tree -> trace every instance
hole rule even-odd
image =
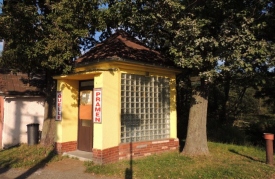
[[[192,73],[191,75],[197,76],[202,68],[208,69],[211,64],[216,62],[211,59],[211,53],[204,53],[208,51],[197,49],[201,46],[207,45],[212,49],[211,45],[215,47],[215,42],[213,38],[208,38],[208,33],[204,33],[203,27],[208,23],[207,19],[202,18],[203,15],[195,16],[193,9],[195,9],[192,4],[185,4],[185,2],[179,1],[137,1],[130,3],[130,1],[119,1],[109,8],[118,10],[110,12],[118,12],[118,14],[112,15],[119,18],[120,25],[116,27],[122,28],[143,40],[146,44],[152,48],[162,51],[165,56],[174,60],[177,65],[183,68],[189,68]],[[206,125],[207,103],[207,85],[204,84],[204,79],[202,85],[194,89],[193,94],[192,106],[189,114],[188,133],[184,152],[187,154],[207,154],[208,150],[206,136]]]
[[[207,106],[208,92],[208,86],[205,82],[209,79],[214,80],[219,78],[224,82],[225,86],[224,93],[228,97],[231,82],[237,79],[244,84],[244,93],[247,86],[256,86],[262,78],[257,78],[258,74],[265,73],[274,61],[274,54],[272,50],[274,48],[274,44],[268,36],[266,24],[271,21],[266,18],[272,2],[267,0],[261,1],[243,1],[231,0],[226,2],[221,0],[207,1],[196,0],[192,1],[169,0],[147,1],[112,1],[109,11],[113,13],[112,17],[117,17],[119,23],[113,28],[121,28],[138,37],[144,41],[150,47],[161,51],[177,65],[183,69],[189,71],[189,76],[199,76],[201,79],[201,85],[193,87],[192,101],[190,109],[187,136],[183,153],[187,155],[203,155],[208,154],[206,127]],[[226,103],[224,103],[224,109],[223,113],[226,114]],[[225,102],[228,100],[226,96]]]
[[[18,69],[28,72],[36,68],[43,68],[57,71],[54,73],[67,73],[71,71],[73,59],[81,54],[81,48],[85,48],[89,45],[91,48],[96,42],[94,36],[96,31],[101,29],[98,18],[100,12],[98,9],[99,3],[96,1],[51,1],[49,2],[44,0],[36,1],[10,1],[6,0],[3,9],[4,15],[1,16],[0,23],[3,27],[0,32],[0,37],[5,39],[6,43],[6,49],[2,58],[10,60],[3,60],[2,63],[15,67],[17,65]]]
[[[87,48],[87,46],[92,46],[97,42],[94,38],[95,32],[101,28],[105,28],[99,17],[102,12],[99,10],[100,2],[96,1],[90,1],[78,0],[70,1],[66,0],[58,1],[52,1],[42,0],[34,1],[28,0],[24,1],[10,0],[4,0],[3,13],[0,17],[0,26],[5,28],[0,28],[0,39],[5,39],[5,48],[0,64],[6,68],[16,69],[20,71],[28,73],[30,78],[32,73],[44,73],[46,77],[46,84],[43,90],[46,95],[47,102],[46,106],[48,106],[45,111],[46,119],[43,126],[42,137],[46,144],[52,144],[54,135],[48,136],[43,134],[53,133],[54,127],[50,126],[55,123],[53,122],[55,102],[55,82],[51,77],[55,75],[70,73],[73,68],[74,59],[81,54],[82,48]]]
[[[233,80],[240,79],[238,84],[245,84],[249,86],[258,86],[262,78],[260,74],[264,74],[274,62],[274,36],[269,34],[273,28],[274,1],[268,0],[259,1],[217,0],[195,0],[191,1],[171,0],[156,0],[150,1],[134,0],[79,1],[75,0],[47,1],[40,0],[38,1],[6,1],[3,11],[5,15],[0,17],[0,26],[5,27],[0,29],[0,37],[7,41],[7,49],[3,54],[2,63],[28,71],[38,68],[46,69],[50,74],[67,73],[71,70],[73,61],[81,52],[81,47],[92,46],[95,42],[94,35],[96,31],[103,31],[101,40],[109,36],[113,29],[123,29],[145,42],[149,47],[159,50],[168,58],[174,61],[176,65],[182,68],[187,77],[199,77],[200,84],[193,86],[192,104],[191,103],[187,136],[183,153],[187,155],[203,155],[208,154],[206,123],[208,100],[208,83],[219,78],[224,84],[224,92],[226,97]],[[108,8],[98,8],[107,3]],[[224,105],[224,114],[226,114],[226,105]],[[249,80],[247,84],[242,82]]]

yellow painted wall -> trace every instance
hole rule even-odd
[[[159,68],[141,65],[125,64],[118,62],[109,62],[107,63],[100,63],[100,64],[83,67],[76,69],[77,74],[68,76],[62,76],[58,81],[58,90],[62,90],[63,99],[62,104],[62,111],[63,117],[61,122],[57,122],[57,135],[56,141],[59,142],[77,141],[78,109],[77,103],[78,93],[78,80],[89,79],[94,79],[94,87],[102,89],[102,124],[94,123],[93,148],[101,150],[120,145],[120,137],[121,93],[121,78],[120,80],[121,73],[127,73],[143,75],[168,77],[170,80],[170,138],[177,138],[177,126],[176,103],[176,83],[175,76],[176,72],[171,69]],[[114,71],[107,71],[112,68],[117,70]],[[91,73],[92,76],[87,75]]]
[[[170,77],[170,138],[177,138],[177,120],[176,103],[176,81],[175,77]]]
[[[95,77],[95,88],[102,88],[102,107],[103,105],[102,114],[102,124],[94,124],[94,148],[103,150],[104,149],[120,145],[120,132],[121,98],[120,88],[121,84],[121,73],[128,73],[142,75],[149,75],[145,68],[134,68],[136,69],[130,68],[121,68],[120,71],[111,72],[107,71],[104,72],[100,75]],[[168,72],[163,69],[154,69],[149,74],[151,76],[159,76],[166,77],[170,78],[170,138],[177,138],[177,124],[176,101],[176,79],[175,73]],[[106,69],[115,66],[110,66],[110,64],[106,65],[106,66],[102,65],[101,68]],[[86,68],[81,70],[87,70]]]
[[[78,89],[79,83],[78,81],[70,80],[59,80],[57,84],[57,89],[58,91],[62,91],[62,121],[56,121],[56,142],[60,143],[72,141],[77,141],[78,120]]]
[[[105,71],[101,75],[94,77],[95,83],[95,88],[102,88],[102,124],[94,123],[94,148],[99,149],[104,149],[116,146],[120,143],[120,74],[118,71],[114,72]]]

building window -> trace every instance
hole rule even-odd
[[[139,75],[127,74],[122,74],[121,77],[121,142],[126,143],[138,141],[143,141],[160,139],[169,138],[170,134],[170,93],[169,78],[159,77],[156,76],[152,77],[148,77]]]

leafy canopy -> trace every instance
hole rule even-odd
[[[270,0],[256,1],[258,0],[244,1],[233,0],[225,1],[219,0],[193,1],[171,0],[155,0],[151,1],[137,0],[105,0],[93,1],[76,0],[70,1],[66,0],[56,1],[41,0],[33,1],[4,1],[3,14],[0,18],[0,25],[6,28],[1,28],[0,37],[6,40],[6,50],[3,56],[2,65],[7,65],[28,71],[41,67],[66,73],[71,72],[73,60],[81,54],[82,49],[89,49],[97,43],[94,37],[96,32],[102,31],[101,41],[111,34],[113,29],[123,29],[136,36],[152,48],[159,50],[179,66],[185,69],[191,69],[192,73],[206,77],[215,77],[223,75],[241,75],[252,76],[256,73],[266,71],[274,65],[274,35],[269,35],[274,26],[274,2]]]
[[[0,28],[0,39],[5,39],[5,51],[3,54],[2,66],[18,69],[28,72],[41,68],[53,71],[55,73],[69,73],[72,69],[72,64],[75,58],[81,54],[81,50],[93,46],[96,42],[94,36],[96,31],[99,31],[105,28],[103,21],[101,21],[102,12],[99,8],[102,2],[98,1],[92,1],[76,0],[70,1],[66,0],[58,1],[49,1],[45,0],[31,1],[8,1],[4,1],[3,13],[0,17],[0,26],[5,28]]]
[[[274,37],[270,38],[269,34],[273,19],[270,18],[270,14],[274,12],[273,2],[268,0],[260,1],[242,1],[234,0],[224,1],[220,0],[192,1],[170,0],[143,1],[141,0],[131,1],[127,0],[123,1],[112,1],[109,12],[113,13],[112,17],[117,17],[118,24],[113,28],[122,28],[137,36],[145,42],[151,47],[160,50],[173,60],[179,67],[191,69],[193,73],[201,75],[203,77],[210,77],[222,75],[221,71],[231,73],[240,73],[243,75],[251,75],[262,70],[267,70],[274,65]]]

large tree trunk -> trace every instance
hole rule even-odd
[[[208,96],[208,91],[205,85],[201,85],[201,86],[194,89],[193,91],[191,104],[190,109],[188,125],[186,142],[182,152],[182,154],[190,156],[205,155],[209,154],[209,152],[207,142],[207,133],[206,126],[207,118]]]
[[[48,101],[47,103],[46,101],[45,108],[45,115],[42,130],[41,136],[41,140],[40,144],[44,146],[53,146],[55,141],[56,130],[55,123],[55,119],[52,117],[50,117],[47,115],[49,110],[51,111],[52,105],[49,105]]]
[[[41,141],[40,143],[45,146],[49,146],[54,145],[56,132],[55,121],[55,111],[56,85],[56,81],[52,79],[52,73],[49,71],[47,71],[46,74],[47,85],[46,90],[46,101],[44,115],[44,119],[41,137]]]

